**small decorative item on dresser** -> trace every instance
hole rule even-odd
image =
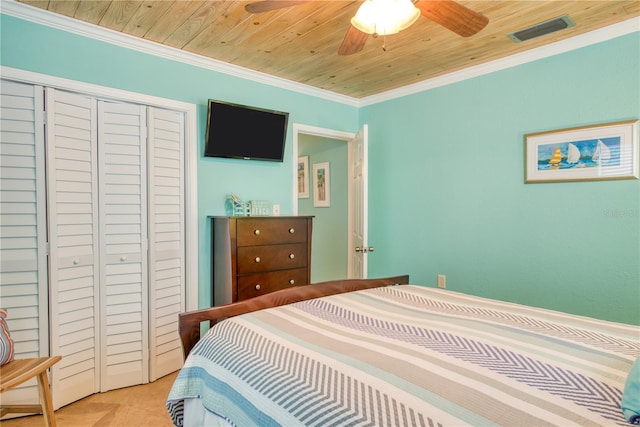
[[[228,195],[226,200],[227,208],[227,213],[232,216],[250,216],[251,210],[250,203],[243,203],[236,195],[232,193],[232,194]]]
[[[242,202],[239,197],[232,193],[227,198],[227,213],[231,216],[270,216],[272,209],[270,201],[258,200],[253,200],[246,202]]]
[[[250,209],[249,214],[251,216],[271,216],[271,204],[269,201],[259,200],[253,200],[249,202]]]

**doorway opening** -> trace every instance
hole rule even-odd
[[[359,242],[354,243],[354,229],[366,223],[366,192],[354,188],[352,172],[353,143],[357,134],[309,126],[294,124],[293,129],[293,215],[314,215],[312,245],[311,278],[312,283],[323,281],[349,278],[366,277],[366,270],[354,272],[353,249]],[[314,165],[328,165],[330,181],[328,203],[318,203],[314,177]],[[308,191],[301,192],[298,165],[298,158],[307,168],[304,179],[308,180]],[[367,266],[360,261],[357,265]],[[353,202],[358,198],[358,203]]]

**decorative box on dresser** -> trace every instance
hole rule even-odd
[[[215,306],[243,300],[289,287],[306,285],[310,284],[310,273],[312,216],[299,216],[265,217],[247,216],[249,217],[212,217],[212,302]]]

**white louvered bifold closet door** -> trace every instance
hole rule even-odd
[[[99,281],[98,207],[97,172],[97,100],[85,96],[47,89],[46,93],[47,137],[47,162],[49,230],[50,255],[49,259],[51,324],[51,343],[52,353],[62,355],[62,360],[53,367],[54,407],[59,407],[99,391]]]
[[[46,225],[43,126],[43,87],[2,80],[0,86],[0,306],[8,311],[8,323],[15,345],[16,357],[27,358],[48,354],[47,272],[46,265]],[[2,394],[1,399],[4,404],[19,404],[37,400],[38,394],[34,380]]]
[[[0,91],[2,105],[0,150],[0,306],[8,308],[9,320],[18,355],[26,357],[54,354],[64,358],[52,368],[51,379],[55,409],[94,393],[149,382],[181,368],[183,359],[178,330],[178,314],[185,309],[185,144],[184,113],[135,104],[99,100],[91,96],[2,80]],[[18,401],[32,397],[30,383]],[[3,401],[12,401],[9,394],[2,394]]]
[[[184,114],[155,108],[149,108],[149,202],[149,243],[150,323],[151,381],[180,369],[183,363],[183,354],[178,331],[178,314],[184,310],[185,268],[184,199]]]
[[[101,392],[149,382],[148,352],[148,331],[147,240],[146,123],[146,106],[98,101],[98,154],[100,217],[100,252],[101,352]]]

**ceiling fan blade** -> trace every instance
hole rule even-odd
[[[451,0],[419,0],[414,4],[421,12],[423,16],[464,37],[472,36],[484,28],[490,20],[485,16]]]
[[[348,55],[356,53],[362,50],[367,40],[369,35],[359,30],[355,26],[351,25],[347,32],[339,49],[338,52],[339,55]]]
[[[250,13],[260,13],[275,10],[292,6],[303,3],[306,3],[313,0],[263,0],[254,2],[245,5],[245,10]]]

